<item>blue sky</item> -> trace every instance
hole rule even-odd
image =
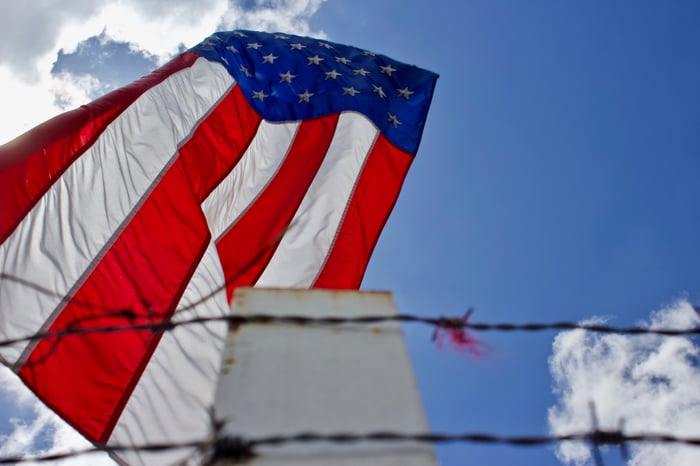
[[[328,0],[316,1],[231,2],[211,24],[169,16],[163,22],[188,23],[187,38],[155,37],[125,25],[111,23],[97,10],[89,14],[67,9],[65,17],[84,20],[84,26],[69,34],[70,21],[53,18],[45,50],[26,52],[38,64],[35,70],[17,65],[16,52],[0,48],[0,78],[9,70],[46,89],[46,103],[66,106],[139,76],[160,58],[206,37],[215,25],[271,28],[326,35],[329,40],[374,50],[440,74],[422,143],[401,195],[367,270],[363,288],[392,290],[400,311],[425,315],[458,315],[473,306],[475,322],[582,320],[604,315],[614,325],[631,325],[650,318],[651,311],[668,309],[657,321],[698,323],[686,302],[700,303],[700,243],[697,239],[700,160],[700,6],[697,2],[505,1]],[[450,432],[483,431],[506,435],[539,434],[588,426],[588,409],[553,392],[554,383],[575,394],[571,399],[595,398],[603,423],[624,415],[632,425],[646,425],[638,403],[645,403],[646,416],[661,419],[676,408],[693,414],[696,422],[668,417],[668,429],[682,425],[684,435],[700,435],[698,385],[697,340],[671,343],[658,339],[582,339],[572,334],[558,336],[554,331],[535,334],[478,334],[495,349],[480,361],[433,346],[429,328],[404,327],[431,429]],[[454,445],[437,448],[441,464],[561,465],[552,448]],[[617,359],[642,374],[632,381],[610,373],[612,387],[577,385],[581,369],[562,365],[564,379],[554,379],[548,360],[557,361],[582,360],[591,373]],[[643,381],[665,370],[671,383],[662,407],[654,407],[660,387]],[[568,423],[548,424],[548,410],[559,402],[571,416]],[[159,19],[152,1],[142,7],[130,6],[141,18]],[[663,349],[697,358],[691,361],[652,358]],[[57,110],[37,105],[35,124]],[[610,452],[605,464],[623,464],[617,452]],[[14,400],[5,392],[0,398],[3,413]],[[9,432],[8,419],[0,415],[0,434]],[[0,120],[10,125],[9,110],[2,107]],[[5,35],[4,42],[21,44],[19,36]],[[99,53],[104,53],[104,66],[94,67]],[[20,133],[22,127],[2,136],[3,141]],[[260,7],[273,7],[263,19]]]
[[[696,26],[700,13],[696,3],[613,2],[438,2],[431,9],[423,2],[362,2],[327,2],[311,20],[336,40],[356,42],[428,68],[441,74],[420,150],[395,211],[376,250],[363,286],[392,290],[402,312],[459,314],[473,305],[475,321],[525,321],[582,320],[595,315],[613,316],[612,324],[631,325],[682,296],[696,302],[700,292],[696,204],[700,191],[696,178],[700,164],[700,34]],[[459,355],[431,352],[427,329],[406,329],[432,427],[441,431],[482,430],[507,434],[546,433],[548,408],[555,403],[547,361],[552,352],[553,333],[515,335],[479,334],[498,350],[485,360],[469,361]],[[550,450],[475,446],[439,447],[443,464],[559,464]]]

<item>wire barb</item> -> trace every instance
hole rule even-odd
[[[311,317],[300,315],[281,316],[269,314],[253,314],[244,316],[236,315],[209,317],[198,317],[176,321],[165,321],[117,326],[78,327],[79,321],[73,321],[71,326],[62,330],[41,332],[21,337],[0,340],[0,347],[50,338],[64,337],[89,333],[113,333],[117,332],[149,330],[156,332],[170,331],[180,326],[206,323],[218,321],[228,321],[231,325],[276,324],[334,326],[348,324],[374,324],[391,321],[426,324],[435,327],[455,329],[468,329],[478,331],[499,331],[510,332],[514,331],[535,332],[547,330],[583,330],[600,333],[613,333],[631,335],[641,335],[650,334],[670,337],[700,335],[700,327],[683,329],[632,327],[617,327],[595,324],[583,324],[572,322],[534,323],[519,324],[507,323],[473,323],[463,318],[427,317],[410,314],[399,314],[392,316],[382,316],[370,315],[354,317]],[[124,310],[114,311],[124,315]]]
[[[207,463],[210,464],[215,464],[218,460],[241,461],[249,460],[254,457],[253,444],[240,437],[233,437],[225,436],[217,439],[213,446],[211,455]]]
[[[39,332],[25,336],[0,340],[0,347],[52,338],[57,338],[88,333],[107,333],[149,330],[153,332],[161,332],[170,331],[181,325],[203,324],[216,321],[226,321],[233,325],[260,324],[327,325],[331,326],[347,324],[373,324],[390,321],[425,324],[436,328],[432,338],[437,340],[440,328],[456,332],[468,330],[514,332],[512,331],[535,332],[549,330],[582,330],[600,333],[613,333],[631,335],[641,335],[650,334],[666,336],[683,336],[700,335],[700,326],[684,329],[633,327],[616,327],[599,324],[585,324],[567,321],[548,323],[497,323],[493,324],[470,322],[473,309],[469,309],[463,317],[428,317],[411,314],[399,314],[392,316],[381,316],[371,315],[348,318],[336,317],[281,316],[266,314],[259,314],[244,316],[234,315],[211,317],[196,317],[177,321],[159,320],[150,320],[145,323],[133,322],[140,314],[133,309],[109,309],[82,301],[78,304],[84,307],[92,307],[100,313],[73,320],[60,330]],[[59,297],[66,302],[76,297],[68,295],[64,296],[41,285],[3,272],[0,279],[14,282],[49,296]],[[112,317],[130,320],[129,325],[105,326],[94,325],[90,327],[85,326],[86,322]],[[176,310],[180,312],[190,310],[202,304],[227,286],[228,282],[197,302]],[[149,309],[148,303],[142,303]],[[697,312],[697,307],[692,305]]]
[[[295,434],[248,438],[242,437],[222,437],[214,441],[212,459],[240,461],[254,457],[256,447],[292,444],[328,443],[339,444],[348,444],[360,442],[398,442],[499,444],[514,446],[539,446],[568,441],[577,441],[584,442],[597,446],[619,446],[629,442],[677,444],[700,447],[700,437],[678,437],[663,433],[649,433],[625,434],[619,430],[609,431],[596,429],[591,431],[548,436],[501,436],[485,433],[466,433],[456,434],[434,433],[405,433],[384,431],[364,433],[322,433],[304,432]],[[165,443],[138,445],[122,445],[98,446],[81,450],[32,456],[0,457],[0,465],[34,462],[47,462],[101,452],[112,452],[117,453],[130,451],[155,452],[186,448],[206,449],[213,444],[209,439],[196,442]]]

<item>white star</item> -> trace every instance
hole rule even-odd
[[[312,57],[308,57],[309,62],[308,65],[314,64],[316,65],[320,65],[320,62],[324,60],[325,59],[321,58],[317,55],[316,55]]]
[[[304,48],[306,48],[306,46],[299,43],[294,43],[290,44],[290,50],[300,50]]]
[[[397,89],[399,96],[406,98],[404,99],[409,99],[410,95],[411,95],[415,92],[409,90],[407,86],[406,88],[402,89]]]
[[[274,34],[273,38],[274,37],[276,39],[285,40],[289,39],[289,37],[281,34]]]
[[[354,97],[354,96],[360,92],[353,87],[348,87],[350,88],[344,87],[343,88],[343,95],[350,95]]]
[[[388,120],[396,129],[399,125],[403,124],[397,119],[397,116],[390,113],[388,113]]]
[[[240,52],[232,45],[230,46],[228,46],[227,49],[234,54],[236,54]]]
[[[265,98],[269,97],[269,95],[265,94],[263,90],[259,90],[261,91],[254,91],[253,93],[253,97],[254,99],[258,99],[262,102]]]
[[[361,68],[353,71],[354,75],[360,75],[365,76],[371,73],[363,68]]]
[[[335,70],[331,70],[331,71],[325,73],[326,77],[325,79],[336,79],[337,77],[343,75]]]
[[[305,102],[310,102],[310,98],[314,95],[316,94],[312,93],[309,93],[308,88],[304,93],[300,94],[298,94],[299,98],[299,99],[298,103]]]
[[[352,61],[344,57],[335,57],[336,62],[342,63],[345,64],[350,63],[348,62]]]
[[[240,37],[247,37],[247,35],[242,32],[238,31],[236,31],[232,34],[239,36]]]
[[[331,45],[327,43],[321,42],[319,42],[319,46],[323,47],[327,49],[332,49],[335,48]]]
[[[241,70],[246,77],[251,77],[251,75],[249,71],[245,66],[241,64],[240,67],[240,72]]]
[[[263,63],[268,63],[273,64],[275,60],[279,58],[278,56],[275,56],[271,53],[263,57]]]
[[[390,65],[386,65],[388,66],[380,66],[381,71],[386,74],[390,76],[391,76],[392,72],[397,71]]]
[[[230,65],[228,61],[225,57],[221,56],[221,59],[227,66],[231,66]]]
[[[376,53],[371,51],[365,51],[362,53],[366,56],[376,56]]]
[[[247,48],[251,48],[256,50],[262,47],[262,45],[256,42],[251,43],[247,44]]]
[[[380,98],[384,98],[386,95],[382,88],[382,87],[372,84],[373,88],[373,92],[377,93],[380,97]]]
[[[286,82],[291,83],[292,79],[293,79],[298,76],[296,75],[292,75],[290,71],[285,72],[287,73],[281,74],[280,73],[281,80],[280,78],[280,83],[282,82]]]

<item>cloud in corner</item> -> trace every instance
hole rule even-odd
[[[42,3],[27,3],[8,5],[0,19],[0,96],[5,112],[0,112],[0,144],[8,141],[22,132],[68,108],[82,104],[115,87],[112,83],[122,80],[118,77],[106,82],[94,73],[75,72],[59,74],[54,64],[69,59],[77,60],[81,52],[80,47],[93,46],[89,41],[105,31],[114,44],[129,44],[130,48],[156,60],[158,67],[184,49],[193,46],[217,30],[239,28],[259,29],[325,37],[324,31],[311,31],[310,21],[325,0],[153,0],[123,0],[117,3],[104,0],[65,0],[59,9],[48,8]],[[115,67],[105,67],[105,71],[115,72]],[[63,56],[56,54],[63,49]]]
[[[554,382],[554,393],[559,403],[549,409],[548,420],[551,431],[555,434],[589,430],[591,426],[590,402],[595,403],[600,428],[615,430],[620,420],[624,420],[624,430],[629,433],[662,432],[680,436],[700,436],[700,348],[691,337],[665,337],[657,335],[636,335],[600,334],[575,330],[560,333],[554,340],[549,366]],[[691,466],[700,464],[700,449],[684,446],[643,443],[630,444],[629,466],[645,466],[672,464],[678,466]],[[688,301],[679,301],[666,308],[652,314],[649,326],[653,328],[692,328],[700,323],[697,313]],[[589,447],[581,443],[562,443],[554,450],[557,456],[564,464],[580,466],[594,464]],[[586,323],[604,323],[607,319],[596,317]]]

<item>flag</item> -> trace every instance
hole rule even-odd
[[[359,288],[367,264],[418,147],[437,75],[370,51],[306,37],[248,31],[218,32],[146,77],[78,109],[58,116],[0,148],[0,339],[9,340],[41,332],[141,325],[225,315],[237,286]],[[211,429],[209,414],[227,326],[222,321],[198,325],[184,325],[168,331],[148,329],[49,337],[0,347],[0,358],[52,409],[93,443],[103,446],[199,440]],[[153,462],[146,454],[123,457],[112,455],[123,462]]]

